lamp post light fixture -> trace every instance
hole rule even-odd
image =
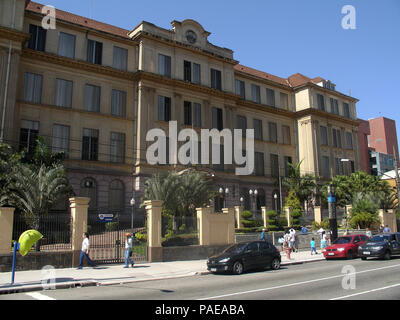
[[[254,191],[251,188],[249,191],[250,198],[253,198],[254,196],[254,200],[250,199],[251,203],[253,204],[253,208],[254,212],[257,211],[257,206],[256,204],[258,192],[256,188]]]
[[[222,197],[223,197],[224,204],[224,208],[226,208],[226,198],[229,193],[229,189],[227,188],[223,189],[222,187],[219,188],[219,192],[221,196]]]
[[[273,196],[274,197],[275,205],[275,209],[278,213],[277,200],[278,196],[277,195],[275,192]]]
[[[130,203],[132,209],[131,210],[131,227],[132,237],[133,235],[133,223],[134,215],[135,203],[135,199],[133,198],[131,198]]]

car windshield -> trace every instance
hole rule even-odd
[[[388,241],[390,240],[390,235],[376,235],[370,239],[371,242],[375,242]]]
[[[350,237],[341,237],[337,239],[332,243],[335,244],[346,244],[351,243],[351,239],[353,238]]]
[[[240,243],[231,246],[224,250],[225,253],[238,253],[242,252],[247,245],[247,243]]]

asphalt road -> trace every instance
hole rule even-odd
[[[400,258],[395,258],[389,261],[371,259],[363,262],[359,259],[351,260],[344,260],[324,261],[284,267],[276,271],[253,271],[239,276],[220,274],[212,274],[167,280],[140,282],[122,285],[77,288],[13,294],[0,296],[0,300],[127,300],[201,300],[205,301],[222,300],[383,300],[400,300]]]

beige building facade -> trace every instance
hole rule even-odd
[[[158,27],[151,23],[143,22],[131,30],[126,30],[56,9],[56,29],[42,29],[42,22],[45,15],[42,4],[20,0],[2,0],[1,5],[0,37],[1,119],[3,124],[1,128],[2,140],[18,149],[33,150],[37,136],[43,136],[54,151],[64,151],[67,155],[65,162],[71,183],[77,196],[90,197],[89,210],[129,212],[129,201],[133,196],[139,205],[145,182],[153,173],[184,169],[188,166],[177,164],[162,164],[152,165],[147,162],[146,153],[152,142],[146,140],[147,133],[154,128],[164,129],[168,136],[169,121],[177,121],[178,130],[191,128],[200,133],[200,129],[254,129],[255,167],[253,175],[239,176],[235,174],[235,165],[194,165],[212,174],[215,185],[229,191],[225,196],[227,207],[239,206],[241,197],[246,208],[261,211],[261,205],[271,209],[281,209],[284,195],[279,188],[279,179],[287,174],[287,162],[303,161],[302,171],[326,179],[332,174],[344,174],[359,169],[356,99],[336,91],[332,83],[321,78],[311,79],[298,73],[286,79],[240,65],[231,50],[213,45],[208,40],[209,33],[195,20],[173,21],[171,30]],[[214,204],[220,209],[223,202],[218,198]],[[249,190],[257,190],[257,197],[250,196]],[[276,193],[278,201],[273,200]]]

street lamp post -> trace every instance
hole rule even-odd
[[[225,209],[226,207],[226,198],[229,192],[229,189],[227,188],[225,188],[225,190],[221,187],[220,189],[219,187],[219,192],[221,196],[222,198],[223,196],[224,205],[223,203]]]
[[[250,199],[253,205],[252,204],[254,212],[258,211],[257,210],[257,204],[256,204],[258,192],[256,188],[254,191],[250,189],[249,191]],[[251,199],[254,197],[254,200]]]
[[[134,214],[135,204],[135,200],[133,197],[130,201],[131,209],[131,228],[132,236],[134,232],[133,231],[133,224]]]
[[[331,233],[331,243],[337,239],[337,228],[336,207],[336,199],[334,189],[334,187],[331,183],[328,187],[328,202],[329,218]]]
[[[276,193],[275,192],[273,198],[274,196],[275,205],[275,209],[278,213],[277,201],[277,197],[278,197]]]

